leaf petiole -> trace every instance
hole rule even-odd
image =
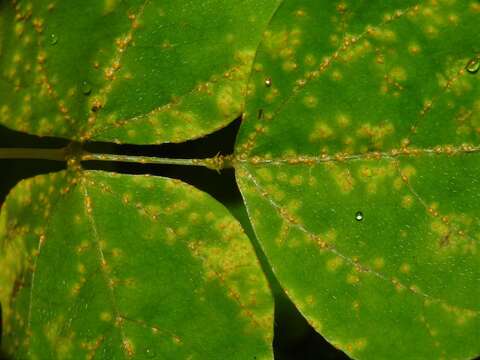
[[[195,166],[202,166],[217,171],[224,169],[233,167],[233,155],[222,155],[218,154],[212,158],[194,159],[162,158],[141,156],[135,156],[111,154],[105,154],[89,153],[77,148],[74,149],[72,144],[64,148],[50,149],[22,148],[0,148],[0,159],[40,159],[56,161],[67,161],[71,158],[75,158],[81,162],[88,161],[105,161],[124,162],[146,164],[163,164],[172,165]]]
[[[67,153],[67,148],[44,149],[28,148],[0,148],[0,159],[40,159],[58,161],[66,161]]]
[[[172,165],[195,166],[202,166],[217,171],[227,168],[233,167],[233,158],[230,154],[225,156],[218,154],[212,158],[196,159],[163,158],[139,156],[135,156],[111,154],[98,154],[85,152],[80,157],[80,161],[106,161],[123,162],[147,164],[163,164]]]

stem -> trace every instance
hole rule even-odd
[[[149,164],[162,164],[185,165],[190,165],[197,166],[202,164],[195,163],[195,159],[182,159],[162,158],[139,156],[120,155],[112,154],[104,154],[88,153],[84,153],[81,157],[81,161],[104,161],[121,162]]]
[[[224,156],[217,154],[214,158],[196,159],[161,158],[154,157],[136,156],[109,154],[99,154],[84,152],[81,156],[80,161],[103,161],[126,162],[130,163],[153,164],[181,165],[188,166],[199,166],[208,168],[217,171],[227,168],[233,167],[233,157],[229,155],[228,156]]]
[[[234,160],[233,155],[224,156],[219,154],[211,158],[195,159],[160,158],[154,157],[136,156],[109,154],[103,154],[89,153],[82,150],[77,143],[73,143],[64,148],[50,149],[20,148],[0,148],[0,159],[41,159],[57,161],[69,161],[69,159],[74,159],[77,161],[104,161],[123,162],[147,164],[164,164],[173,165],[196,166],[202,166],[214,170],[218,172],[223,169],[228,168],[232,168]]]
[[[22,148],[21,148],[0,148],[0,159],[40,159],[56,161],[65,161],[66,157],[65,148],[49,149]]]

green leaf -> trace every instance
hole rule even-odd
[[[2,2],[0,8],[0,122],[10,128],[34,134],[64,137],[81,141],[95,140],[145,144],[150,143],[177,142],[202,136],[224,126],[240,114],[246,81],[260,35],[279,0],[245,1],[237,2],[213,0],[199,2],[142,0],[129,1],[107,0],[101,1],[91,0],[72,3],[41,0],[33,2],[22,1]]]
[[[96,171],[75,172],[71,170],[22,181],[10,194],[2,209],[0,220],[0,299],[3,309],[5,350],[16,358],[61,359],[71,358],[140,359],[156,358],[187,359],[271,359],[273,305],[266,281],[250,244],[240,225],[224,207],[207,195],[179,181],[157,177],[121,175]]]
[[[480,7],[477,1],[426,1],[419,5],[412,1],[290,1],[284,2],[266,30],[255,61],[245,116],[236,145],[238,181],[257,235],[280,283],[312,325],[336,346],[358,359],[468,359],[480,354],[479,336],[480,322],[480,259],[478,245],[480,238],[480,75],[477,71],[480,58]]]

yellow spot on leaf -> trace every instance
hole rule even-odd
[[[343,263],[343,259],[342,258],[338,256],[328,260],[326,266],[327,264],[327,270],[332,271],[332,272],[337,270]]]
[[[318,103],[318,99],[315,97],[311,95],[307,95],[303,100],[304,103],[306,107],[310,108],[314,108],[316,107]]]
[[[233,114],[239,113],[241,105],[239,98],[235,96],[233,88],[230,86],[225,86],[219,90],[217,97],[217,105],[222,115],[226,116],[230,116]]]
[[[405,274],[408,274],[411,270],[411,266],[407,263],[403,263],[400,267],[400,271]]]
[[[407,78],[406,72],[404,68],[400,67],[395,67],[390,71],[390,75],[393,80],[398,81],[405,81]]]
[[[385,264],[385,260],[382,257],[378,257],[373,260],[373,265],[376,270],[379,270],[383,268]]]
[[[348,274],[347,277],[347,283],[350,284],[355,284],[359,283],[360,279],[357,274]]]
[[[336,119],[338,124],[341,128],[345,128],[349,126],[351,122],[350,118],[347,115],[343,114],[339,114]]]
[[[256,172],[261,179],[265,181],[269,182],[273,181],[273,177],[271,172],[269,169],[265,168],[260,168],[262,169],[257,170],[257,172]]]
[[[421,46],[416,43],[411,43],[408,47],[408,52],[409,50],[410,54],[415,55],[419,54],[421,51]]]
[[[107,312],[102,312],[100,315],[100,319],[103,321],[108,322],[112,320],[112,316],[111,313]]]
[[[310,135],[309,138],[310,142],[315,142],[319,140],[324,140],[330,138],[333,134],[333,130],[324,122],[317,122],[314,129]]]
[[[110,12],[114,11],[117,6],[117,1],[119,0],[104,0],[104,14],[110,13]]]
[[[294,186],[299,186],[303,184],[303,177],[299,175],[296,175],[292,177],[290,181],[290,184]]]
[[[413,197],[410,195],[404,195],[402,199],[402,207],[406,208],[410,208],[412,206],[413,202]]]

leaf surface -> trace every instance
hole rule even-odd
[[[4,1],[0,6],[0,122],[13,129],[40,135],[58,136],[82,141],[95,140],[142,144],[170,142],[178,142],[202,136],[222,127],[240,115],[246,82],[261,33],[279,0],[245,1],[236,2],[213,0],[199,2],[143,0],[128,1],[108,0],[103,1],[91,0],[73,3],[41,0],[33,2],[21,1]]]
[[[4,335],[2,346],[16,358],[161,359],[271,359],[273,305],[266,281],[250,244],[240,225],[223,206],[205,194],[179,181],[157,177],[121,175],[96,171],[85,171],[80,174],[69,171],[46,175],[23,181],[10,193],[0,215],[0,300],[3,309]]]
[[[469,359],[479,354],[480,304],[480,259],[478,245],[480,238],[480,75],[479,71],[480,7],[476,1],[390,1],[309,1],[285,0],[266,30],[255,60],[245,115],[236,144],[237,178],[258,238],[282,286],[312,325],[330,341],[353,357],[361,359]]]

